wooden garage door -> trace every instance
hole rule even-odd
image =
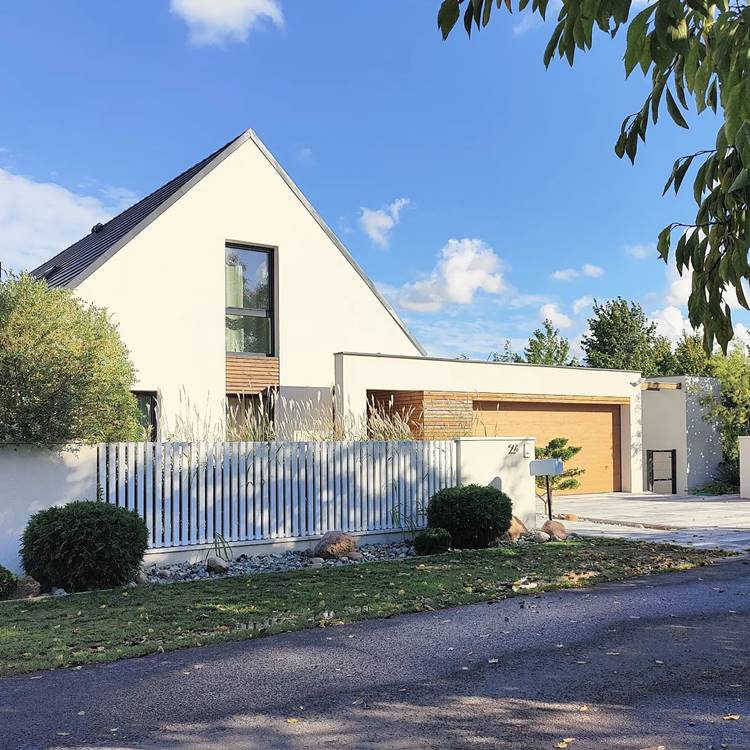
[[[567,437],[570,445],[583,447],[575,459],[575,466],[585,469],[585,473],[579,477],[580,487],[571,492],[584,493],[619,491],[621,487],[620,452],[620,406],[609,404],[474,401],[474,436],[502,436],[535,437],[537,446],[544,446],[555,437]]]

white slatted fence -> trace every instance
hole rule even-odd
[[[212,543],[217,534],[223,536],[228,543],[312,537],[336,529],[352,532],[394,531],[424,526],[427,501],[436,490],[456,484],[455,441],[440,441],[378,441],[186,443],[111,443],[98,445],[98,484],[104,501],[133,510],[143,517],[149,529],[151,549],[170,548]]]

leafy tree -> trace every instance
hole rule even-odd
[[[565,465],[580,452],[581,447],[568,446],[568,438],[559,437],[551,439],[545,447],[535,447],[535,455],[536,459],[556,458],[562,460]],[[564,474],[549,477],[552,490],[570,490],[580,488],[580,483],[577,478],[585,473],[585,469],[568,466],[564,466]],[[540,476],[535,478],[537,487],[546,489],[546,480],[544,476]]]
[[[655,337],[652,350],[654,359],[654,371],[651,375],[658,376],[676,375],[679,374],[671,343],[665,336],[657,335]]]
[[[25,274],[0,280],[0,442],[57,445],[80,441],[116,441],[141,437],[137,404],[130,390],[134,380],[134,370],[122,341],[104,310],[92,306],[84,307],[69,290],[49,288],[44,282]]]
[[[618,298],[602,303],[595,301],[593,307],[593,315],[588,321],[589,330],[582,340],[582,348],[586,354],[587,364],[592,367],[619,369],[628,369],[640,371],[646,376],[670,374],[662,369],[672,367],[665,349],[669,348],[668,341],[656,335],[656,325],[648,320],[641,305]]]
[[[524,351],[525,360],[530,364],[561,365],[577,364],[576,360],[570,357],[570,346],[568,341],[552,323],[548,318],[543,321],[543,328],[534,330]]]
[[[519,363],[524,362],[523,357],[517,353],[513,351],[511,341],[506,339],[504,346],[503,352],[492,352],[490,355],[490,360],[494,362],[509,363]]]
[[[655,0],[630,19],[632,0],[564,0],[543,57],[547,67],[556,54],[573,64],[576,51],[592,48],[594,27],[613,38],[626,26],[625,76],[639,67],[652,86],[642,106],[624,119],[614,153],[635,162],[639,140],[645,141],[650,118],[655,125],[664,105],[671,119],[680,127],[689,128],[683,112],[694,106],[698,114],[709,108],[723,118],[715,142],[699,152],[677,158],[664,190],[679,190],[692,164],[697,166],[692,188],[697,211],[692,223],[672,222],[660,232],[656,249],[666,262],[670,252],[673,231],[678,235],[673,257],[679,272],[692,268],[693,284],[688,304],[689,318],[694,328],[703,325],[705,349],[711,351],[715,339],[725,351],[733,333],[730,310],[723,298],[728,287],[733,287],[742,306],[748,307],[740,281],[750,277],[748,254],[750,243],[750,8],[744,1],[707,3],[702,0]],[[466,33],[489,24],[493,6],[514,10],[514,0],[442,0],[436,20],[445,40],[458,22],[462,8]],[[545,17],[550,0],[531,0],[531,12]],[[515,6],[520,12],[528,7],[530,0],[517,0]]]
[[[744,348],[736,347],[727,355],[714,355],[709,362],[708,373],[719,380],[721,391],[719,403],[707,400],[710,415],[716,420],[721,434],[722,445],[725,461],[736,461],[738,457],[738,436],[750,434],[750,358]]]
[[[704,348],[701,334],[688,334],[685,331],[677,343],[674,353],[675,367],[675,374],[681,374],[695,376],[704,376],[708,374],[710,359]]]

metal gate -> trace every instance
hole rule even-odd
[[[647,450],[647,489],[652,492],[663,494],[677,494],[676,467],[676,450],[671,450]]]

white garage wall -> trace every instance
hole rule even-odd
[[[676,450],[677,493],[689,493],[714,479],[718,465],[722,459],[720,432],[710,417],[710,409],[704,401],[710,399],[719,400],[721,387],[715,378],[684,376],[649,378],[652,382],[678,384],[680,389],[643,391],[643,446],[644,488],[646,485],[646,450]]]
[[[505,363],[482,362],[421,357],[397,356],[350,352],[340,352],[335,355],[337,410],[361,418],[366,411],[367,390],[423,390],[570,396],[619,398],[628,401],[621,408],[621,458],[623,491],[641,491],[643,486],[641,431],[641,377],[639,372]]]

